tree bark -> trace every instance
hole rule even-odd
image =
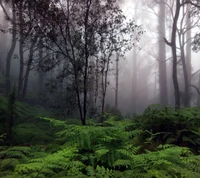
[[[137,63],[138,60],[136,59],[138,58],[137,53],[137,51],[136,44],[133,48],[133,69],[132,84],[132,96],[131,98],[132,102],[131,100],[132,105],[131,106],[131,110],[133,110],[133,113],[136,113],[137,109],[137,90],[138,80],[137,82],[138,78]],[[136,23],[137,21],[137,16],[138,0],[135,5],[134,16]],[[136,36],[136,30],[134,33],[134,36]]]
[[[118,95],[119,81],[119,56],[117,53],[116,64],[116,79],[115,94],[115,109],[117,112],[118,108]]]
[[[197,106],[200,106],[200,95],[198,93],[197,96],[198,94],[197,101]],[[199,73],[198,86],[199,89],[200,87],[200,71]]]
[[[188,3],[186,8],[187,14],[187,16],[186,27],[187,25],[186,29],[187,27],[186,38],[186,64],[187,69],[188,81],[188,85],[191,85],[192,70],[191,61],[191,45],[192,41],[191,36],[191,19],[189,15],[190,13],[190,6]],[[191,91],[189,87],[188,92],[188,99],[189,101],[188,102],[190,106],[190,93]]]
[[[41,94],[43,90],[44,80],[44,73],[42,72],[41,65],[42,60],[43,56],[43,49],[41,40],[40,38],[39,47],[39,59],[38,74],[38,81],[39,85],[38,88],[39,92],[37,93]]]
[[[172,77],[173,81],[175,96],[175,109],[179,109],[180,107],[180,96],[179,85],[177,75],[177,54],[176,50],[177,48],[176,41],[177,25],[180,13],[180,7],[181,9],[180,0],[176,0],[176,6],[175,15],[173,19],[173,23],[171,37],[171,42],[168,42],[165,38],[165,43],[171,47],[173,59],[173,60]]]
[[[16,9],[14,1],[11,2],[12,6],[12,43],[7,55],[6,60],[6,69],[5,76],[6,80],[5,84],[6,90],[6,96],[8,96],[10,92],[11,88],[10,73],[11,61],[16,45],[17,40],[16,35],[17,35],[16,28],[17,28],[16,25]]]
[[[168,105],[168,94],[167,79],[166,62],[166,48],[165,43],[163,38],[165,37],[165,2],[164,4],[163,0],[160,0],[159,5],[159,40],[159,75],[159,79],[160,97],[160,104],[164,105],[164,106]]]
[[[24,78],[23,86],[21,96],[21,101],[25,101],[24,100],[26,96],[28,83],[29,75],[31,69],[31,65],[33,60],[34,49],[35,43],[37,39],[37,34],[36,36],[31,43],[31,45],[29,51],[29,56],[27,65],[26,72]]]
[[[20,37],[19,44],[19,48],[20,64],[19,72],[18,85],[18,98],[21,102],[22,96],[23,80],[24,66],[24,57],[23,48],[24,42],[23,27],[23,13],[22,15],[23,9],[23,2],[20,2],[19,9],[19,29]]]
[[[137,101],[137,83],[138,85],[137,80],[138,76],[137,65],[137,54],[136,47],[134,47],[133,50],[133,69],[132,84],[132,104],[131,108],[132,108],[134,114],[137,110],[137,103],[136,105]]]

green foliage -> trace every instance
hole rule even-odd
[[[15,143],[22,144],[38,144],[47,143],[53,140],[53,136],[52,132],[49,131],[52,129],[46,130],[42,129],[42,126],[37,126],[36,124],[32,123],[23,123],[25,124],[20,124],[16,125],[13,129],[13,132]]]
[[[6,136],[6,134],[2,134],[1,136],[0,134],[0,143],[3,143]]]
[[[15,125],[14,132],[18,138],[23,138],[29,140],[40,139],[47,139],[48,145],[26,147],[22,146],[8,147],[0,147],[0,177],[5,178],[9,177],[16,178],[58,178],[88,178],[86,177],[95,178],[119,178],[123,177],[132,178],[144,177],[153,178],[175,178],[189,178],[187,177],[195,178],[200,177],[200,161],[198,141],[199,137],[199,114],[200,112],[198,108],[185,108],[176,112],[171,108],[162,108],[157,105],[149,107],[142,116],[137,116],[137,120],[123,120],[117,121],[114,115],[109,115],[105,121],[101,124],[90,121],[88,126],[82,126],[75,122],[72,124],[73,120],[63,121],[47,117],[43,117],[35,118],[34,122]],[[48,140],[54,134],[57,129],[56,140]],[[35,123],[41,123],[41,127]],[[52,132],[49,136],[47,132]],[[45,130],[48,126],[49,130]]]
[[[53,114],[42,107],[40,106],[31,106],[25,103],[23,103],[16,101],[14,105],[12,103],[11,105],[13,99],[13,95],[11,95],[10,99],[0,96],[0,135],[2,135],[8,132],[10,124],[8,119],[11,117],[11,112],[14,116],[14,118],[12,128],[13,143],[16,144],[28,144],[32,143],[33,144],[37,143],[39,144],[49,142],[53,140],[54,139],[53,134],[54,136],[54,127],[48,122],[46,122],[42,120],[38,120],[37,118],[43,116],[52,116]],[[0,139],[1,140],[4,138],[2,137]],[[5,142],[5,138],[3,141]]]
[[[170,143],[191,148],[194,152],[198,152],[200,145],[200,108],[183,108],[177,111],[170,107],[163,108],[158,105],[151,105],[146,109],[142,115],[137,118],[136,122],[137,127],[144,131],[138,139],[139,142],[149,149],[154,149],[160,144],[168,144]],[[147,146],[151,143],[151,147]]]
[[[120,120],[124,119],[123,118],[122,114],[121,114],[120,110],[116,110],[113,106],[112,108],[109,104],[106,104],[105,108],[105,112],[104,116],[105,120],[111,117],[112,116],[114,116],[114,119],[119,121]]]
[[[30,152],[30,148],[28,147],[18,147],[14,146],[16,147],[0,147],[0,177],[4,177],[5,178],[11,176],[9,177],[14,177],[14,172],[13,172],[17,165],[18,165],[27,161],[28,159],[27,155],[28,156]]]

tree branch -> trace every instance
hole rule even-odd
[[[196,89],[197,92],[200,96],[200,92],[199,88],[194,85],[190,84],[192,85],[188,85],[188,87],[192,87]]]
[[[170,42],[164,37],[164,41],[168,46],[172,46],[172,43]]]

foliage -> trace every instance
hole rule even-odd
[[[37,119],[36,116],[53,116],[53,114],[42,107],[40,106],[32,106],[25,103],[20,102],[16,101],[15,103],[14,110],[14,119],[13,132],[14,144],[18,144],[37,143],[42,143],[47,142],[51,140],[52,141],[53,140],[54,128],[51,124]],[[0,135],[7,133],[8,121],[9,116],[10,116],[9,102],[7,98],[0,96]]]
[[[192,45],[192,49],[196,52],[198,52],[200,49],[200,33],[197,33],[194,38]]]
[[[30,152],[30,148],[20,146],[22,147],[0,147],[0,177],[4,177],[11,176],[12,178],[13,174],[12,171],[15,169],[18,164],[22,163],[27,161],[27,156]]]
[[[53,133],[57,130],[57,134],[51,136],[57,138],[54,140],[50,140],[48,144],[39,146],[28,146],[0,147],[0,177],[4,178],[9,177],[21,178],[46,177],[53,178],[62,177],[60,178],[80,177],[84,178],[89,177],[93,178],[97,177],[102,178],[106,177],[111,178],[119,178],[124,177],[131,178],[142,177],[161,178],[159,177],[168,178],[176,177],[179,178],[196,178],[200,176],[200,160],[198,143],[199,115],[199,108],[184,108],[176,112],[171,108],[162,108],[158,105],[153,105],[148,107],[145,112],[134,120],[122,120],[118,121],[115,116],[107,115],[107,119],[102,123],[96,123],[89,120],[87,127],[79,124],[72,124],[72,119],[67,121],[58,120],[53,118],[44,117],[36,118],[36,122],[53,125],[59,130],[55,129]],[[25,123],[19,125],[18,131],[26,134],[22,137],[29,140],[35,130],[36,134],[34,137],[37,139],[41,134],[41,139],[49,138],[48,134],[38,128],[32,123]],[[178,139],[174,141],[175,135]],[[196,144],[196,149],[192,146]],[[30,134],[28,131],[30,128]]]
[[[143,134],[139,138],[138,140],[149,148],[154,149],[161,144],[175,144],[179,146],[183,146],[191,148],[193,151],[197,152],[200,147],[200,129],[199,131],[200,125],[200,108],[183,108],[176,111],[171,107],[166,107],[162,108],[161,106],[157,105],[151,105],[146,109],[142,115],[138,117],[136,121],[137,123],[137,128],[144,130]],[[151,147],[150,144],[148,144],[151,143]]]

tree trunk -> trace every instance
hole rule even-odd
[[[185,33],[184,29],[180,29],[179,36],[179,40],[181,55],[182,66],[183,68],[184,82],[185,86],[184,87],[184,94],[183,98],[184,104],[185,107],[189,107],[190,105],[189,87],[189,85],[192,83],[190,82],[191,78],[191,55],[190,51],[191,39],[191,34],[189,34],[190,39],[187,40],[190,40],[190,44],[188,46],[188,41],[185,40]],[[188,16],[187,18],[189,12],[187,12],[188,10],[185,12],[185,8],[183,6],[182,10],[183,16],[182,18],[187,17],[186,22],[188,28]],[[187,61],[188,59],[186,57],[185,52],[185,44],[187,44],[186,49],[187,51],[186,52],[189,53],[190,57],[189,61]],[[188,31],[190,27],[187,29],[186,30],[186,34],[188,38]],[[190,80],[189,78],[188,72],[188,68],[190,68],[189,70],[190,74]],[[181,28],[183,25],[183,19],[181,22]],[[187,4],[186,8],[188,8],[189,5]],[[191,24],[190,25],[191,27]]]
[[[132,85],[132,104],[131,108],[132,108],[134,114],[137,110],[137,103],[136,105],[137,101],[137,77],[138,79],[137,73],[138,75],[137,68],[137,54],[136,47],[134,47],[133,50],[133,70]]]
[[[181,58],[183,70],[184,82],[185,86],[184,84],[184,94],[183,99],[184,105],[185,107],[189,106],[189,92],[188,77],[186,64],[185,55],[184,46],[185,42],[185,38],[184,34],[180,32],[179,37],[179,41],[181,54]]]
[[[190,6],[188,3],[186,8],[187,12],[187,19],[186,23],[187,27],[186,38],[187,43],[186,44],[186,65],[187,69],[188,81],[188,85],[191,85],[191,78],[192,74],[190,73],[192,73],[191,60],[191,42],[192,44],[191,35],[191,18],[189,17],[190,13]],[[188,102],[190,106],[190,94],[191,90],[189,86],[188,91],[188,99],[189,101]]]
[[[13,91],[10,93],[8,107],[8,111],[9,115],[8,120],[9,118],[8,123],[8,128],[7,139],[9,146],[12,146],[13,142],[12,138],[13,136],[12,132],[14,121],[14,112],[15,96],[15,87],[13,87]]]
[[[172,77],[173,81],[175,96],[175,109],[179,109],[180,107],[180,96],[179,85],[177,75],[177,55],[176,48],[177,50],[176,41],[177,26],[178,18],[179,18],[181,5],[180,4],[180,0],[177,0],[176,2],[176,6],[175,15],[173,19],[173,23],[171,36],[171,40],[170,44],[167,40],[165,40],[166,44],[167,44],[171,47],[173,59],[173,60]]]
[[[23,2],[20,2],[19,11],[19,25],[20,33],[19,48],[20,64],[19,74],[18,85],[18,99],[21,100],[22,98],[21,93],[22,95],[23,81],[24,65],[24,57],[23,48],[24,42],[23,27],[23,16],[22,12],[23,8]]]
[[[117,53],[116,66],[116,79],[115,94],[115,109],[117,112],[118,108],[118,94],[119,80],[119,56]]]
[[[8,96],[10,92],[11,88],[10,73],[11,61],[16,45],[17,38],[16,37],[17,33],[16,32],[16,10],[14,1],[12,1],[12,17],[13,15],[12,20],[12,43],[7,55],[6,62],[6,71],[5,76],[6,80],[5,84],[6,90],[6,96]]]
[[[85,54],[85,59],[84,63],[85,61],[84,72],[84,79],[83,86],[84,84],[83,99],[83,111],[82,124],[85,125],[87,113],[87,101],[88,97],[87,99],[88,91],[88,73],[89,57],[88,43],[89,29],[88,27],[89,13],[91,5],[91,0],[87,0],[86,5],[87,10],[86,8],[86,10],[84,26],[85,26],[85,52],[84,50]]]
[[[163,0],[160,0],[159,5],[159,80],[160,98],[160,103],[165,106],[168,105],[168,97],[167,80],[166,61],[166,48],[164,40],[165,34],[165,2],[164,4]]]
[[[198,97],[197,102],[197,106],[200,106],[200,95],[198,94],[196,95],[198,95],[197,99]],[[199,73],[199,77],[198,84],[198,88],[200,88],[200,71]]]
[[[108,76],[109,68],[111,53],[107,59],[108,59],[108,60],[104,62],[102,70],[102,107],[101,114],[103,115],[105,107],[105,99],[107,90],[108,82]],[[103,117],[101,117],[101,122],[103,122]]]
[[[33,41],[29,50],[29,57],[27,65],[26,72],[24,78],[23,86],[21,96],[21,101],[25,101],[24,100],[26,96],[28,83],[29,75],[31,69],[31,65],[33,60],[34,48],[37,37],[35,37],[35,39]]]
[[[42,63],[43,53],[43,48],[41,38],[38,45],[40,46],[38,46],[39,48],[39,59],[38,74],[38,85],[39,83],[38,89],[38,93],[41,94],[43,90],[44,82],[44,73],[42,72],[41,61]]]
[[[99,91],[99,61],[97,58],[95,66],[96,69],[95,72],[95,93],[94,100],[95,108],[97,106],[97,102]]]

